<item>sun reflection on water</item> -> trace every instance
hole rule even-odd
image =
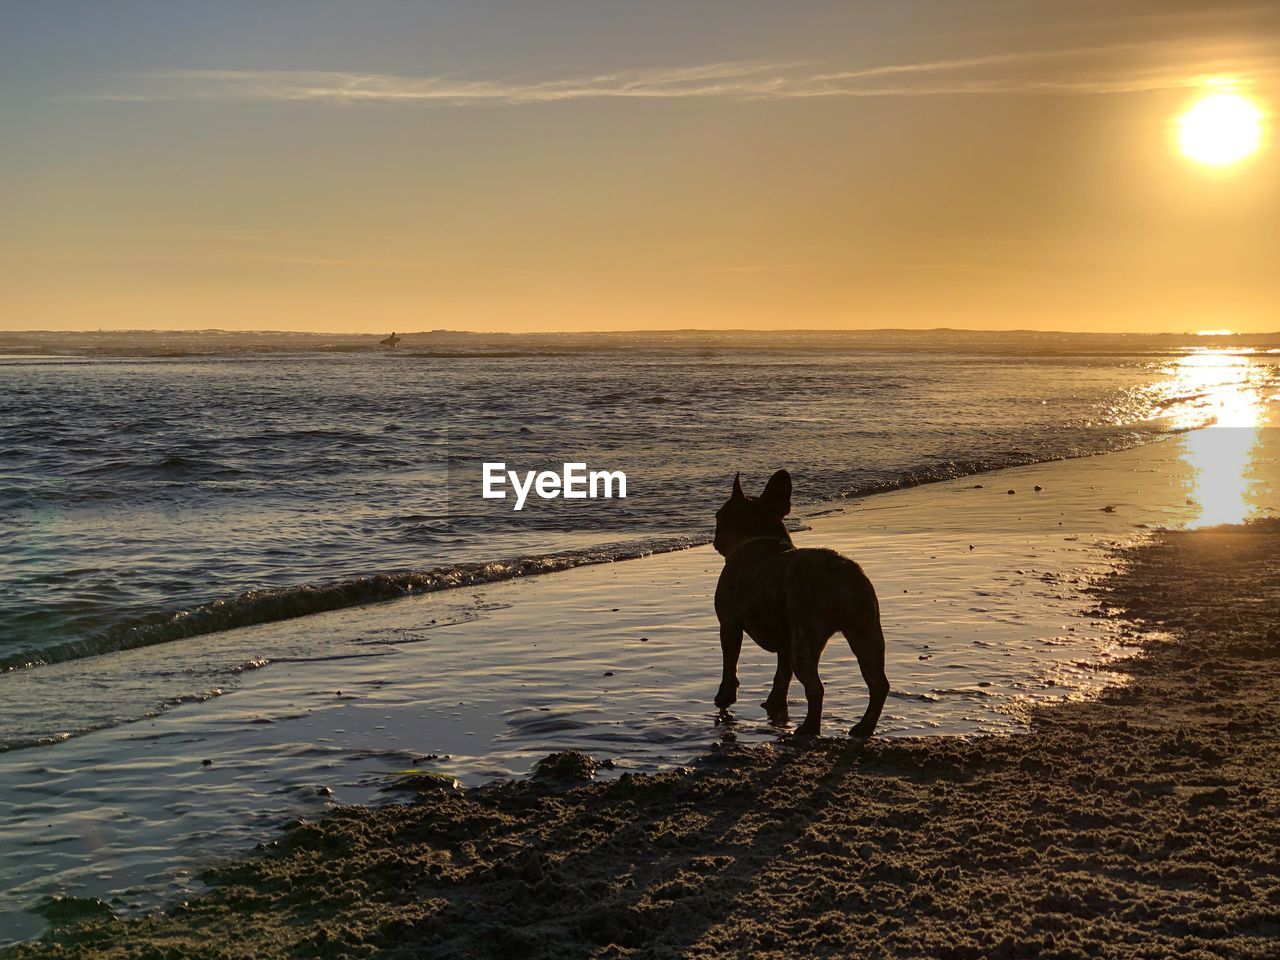
[[[1245,356],[1230,352],[1208,350],[1177,359],[1172,370],[1172,393],[1180,402],[1171,413],[1174,427],[1190,430],[1183,438],[1185,460],[1194,470],[1187,501],[1198,511],[1188,526],[1195,527],[1240,523],[1257,512],[1254,469],[1260,451],[1266,400],[1262,389],[1267,379],[1265,370]]]

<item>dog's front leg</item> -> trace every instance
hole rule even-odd
[[[714,702],[719,709],[724,710],[736,703],[738,684],[736,672],[743,638],[743,631],[741,627],[729,626],[722,622],[720,626],[720,638],[723,660],[722,680]]]

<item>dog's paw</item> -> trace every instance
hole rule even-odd
[[[819,723],[806,720],[795,731],[795,736],[806,737],[813,737],[818,736],[820,729]]]
[[[737,696],[736,686],[731,689],[722,686],[714,698],[714,702],[715,706],[722,710],[726,710],[736,702]]]
[[[869,738],[873,735],[875,728],[875,724],[861,721],[850,729],[849,735],[854,738],[864,739]]]
[[[788,706],[785,700],[775,700],[771,698],[760,703],[762,707],[770,718],[779,718],[786,717],[788,713]]]

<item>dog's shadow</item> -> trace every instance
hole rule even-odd
[[[417,890],[417,897],[439,898],[446,902],[419,933],[412,954],[420,956],[608,956],[608,948],[646,949],[646,956],[679,956],[716,947],[714,931],[740,912],[759,918],[759,904],[774,893],[775,871],[794,861],[854,772],[865,746],[860,742],[792,737],[773,748],[776,756],[762,768],[757,754],[724,744],[686,775],[668,774],[634,788],[618,784],[588,786],[557,795],[553,805],[568,805],[573,812],[548,826],[542,815],[492,838],[516,851],[495,864],[493,881]],[[724,790],[724,778],[740,768],[739,789]],[[539,877],[522,895],[512,878]],[[703,797],[715,795],[717,807],[706,809]]]

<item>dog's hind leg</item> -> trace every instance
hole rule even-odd
[[[804,721],[796,731],[797,736],[817,736],[820,730],[824,693],[824,687],[819,677],[818,663],[826,641],[793,626],[792,635],[791,663],[795,676],[804,687],[807,703],[807,713]]]
[[[865,624],[842,631],[858,661],[861,673],[868,686],[869,702],[863,717],[850,731],[851,736],[861,738],[870,737],[874,732],[890,688],[884,668],[885,658],[885,643],[877,609]]]
[[[789,651],[783,649],[778,652],[777,668],[775,674],[771,691],[767,699],[761,704],[771,719],[785,719],[787,715],[787,703],[788,693],[792,676],[792,669]]]

